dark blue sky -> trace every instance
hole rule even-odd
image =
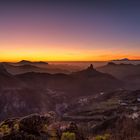
[[[3,59],[8,54],[7,49],[12,49],[12,53],[11,57],[15,60],[20,57],[16,55],[24,52],[28,55],[21,55],[21,58],[25,58],[34,59],[34,55],[38,54],[39,55],[38,59],[62,60],[97,60],[127,57],[134,59],[140,59],[140,0],[1,0],[0,3],[0,52],[3,52],[4,56],[0,59]],[[60,51],[60,55],[53,54],[54,51]],[[85,56],[84,52],[87,52]]]

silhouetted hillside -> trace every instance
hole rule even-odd
[[[7,88],[17,88],[17,87],[22,85],[22,82],[15,77],[9,73],[8,73],[3,64],[0,64],[0,88],[4,89]]]
[[[57,97],[57,94],[55,97],[55,94],[49,94],[51,93],[47,90],[43,89],[36,89],[22,88],[18,89],[14,88],[16,89],[6,89],[0,90],[0,111],[1,115],[0,116],[0,120],[9,118],[10,117],[16,117],[28,115],[34,113],[39,113],[41,114],[46,112],[50,110],[55,110],[55,105],[60,102],[60,98],[62,102],[63,101],[63,97]]]
[[[116,64],[112,62],[110,62],[106,65],[98,68],[96,69],[102,72],[108,73],[112,75],[117,78],[122,79],[127,76],[138,74],[139,74],[140,70],[140,66],[138,65],[129,64],[125,64],[121,63],[122,64]]]
[[[71,94],[76,95],[83,95],[94,94],[94,92],[105,91],[111,91],[111,90],[119,88],[123,86],[122,82],[118,80],[112,76],[111,75],[102,73],[97,71],[91,67],[81,71],[70,74],[56,74],[38,73],[27,73],[15,76],[17,77],[17,78],[31,86],[39,87],[43,88],[44,87],[49,88],[66,93],[67,95]]]
[[[53,68],[51,65],[47,65],[42,63],[43,64],[39,63],[35,63],[21,64],[19,66],[19,63],[10,63],[4,62],[2,63],[6,69],[9,73],[14,75],[21,74],[29,72],[33,72],[46,73],[53,73],[51,74],[56,73],[70,73],[70,72],[62,68],[57,68],[54,66]]]
[[[29,64],[18,65],[14,65],[7,63],[3,63],[4,66],[8,72],[14,75],[19,74],[30,72],[46,72],[47,70],[47,69],[39,67],[35,65]]]

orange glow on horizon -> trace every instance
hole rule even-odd
[[[22,44],[24,45],[19,45],[19,43],[13,43],[11,42],[10,46],[9,43],[0,43],[0,46],[3,46],[0,51],[0,61],[3,62],[3,61],[10,62],[16,62],[21,60],[38,61],[106,61],[110,60],[126,58],[134,60],[140,60],[139,52],[137,51],[127,50],[127,53],[125,50],[121,50],[113,48],[107,49],[106,48],[108,44],[103,48],[97,47],[95,47],[91,49],[83,47],[80,47],[83,45],[79,44],[71,44],[67,45],[63,44],[62,45],[54,44],[42,44],[36,43],[38,44],[26,43]],[[99,46],[97,45],[104,46],[101,44],[97,44],[95,43],[91,46]]]
[[[83,53],[84,52],[76,53],[69,53],[69,54],[65,52],[59,51],[54,52],[56,53],[36,52],[21,52],[23,53],[15,52],[6,52],[2,53],[0,57],[0,61],[2,62],[6,61],[7,62],[16,62],[21,60],[38,61],[107,61],[117,59],[127,58],[133,60],[140,60],[140,57],[138,56],[125,55],[117,54],[118,55],[112,54],[96,53],[89,53],[88,51]]]

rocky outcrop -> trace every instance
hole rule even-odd
[[[81,133],[78,129],[77,125],[73,122],[58,122],[56,118],[55,113],[51,112],[47,113],[47,114],[42,116],[38,114],[34,114],[24,117],[20,118],[10,119],[3,121],[0,125],[0,140],[52,140],[50,139],[57,140],[64,140],[68,138],[69,136],[70,140],[84,140],[84,139]]]

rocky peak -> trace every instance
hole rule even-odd
[[[100,73],[94,68],[93,64],[89,64],[91,65],[84,71],[87,73],[93,73],[91,74],[95,73],[93,74]]]
[[[86,69],[90,70],[94,70],[93,64],[89,64],[91,65]]]
[[[102,74],[95,69],[94,68],[92,64],[86,69],[82,70],[75,73],[73,73],[79,76],[81,76],[88,77],[86,76],[90,77],[88,76],[94,76]]]

